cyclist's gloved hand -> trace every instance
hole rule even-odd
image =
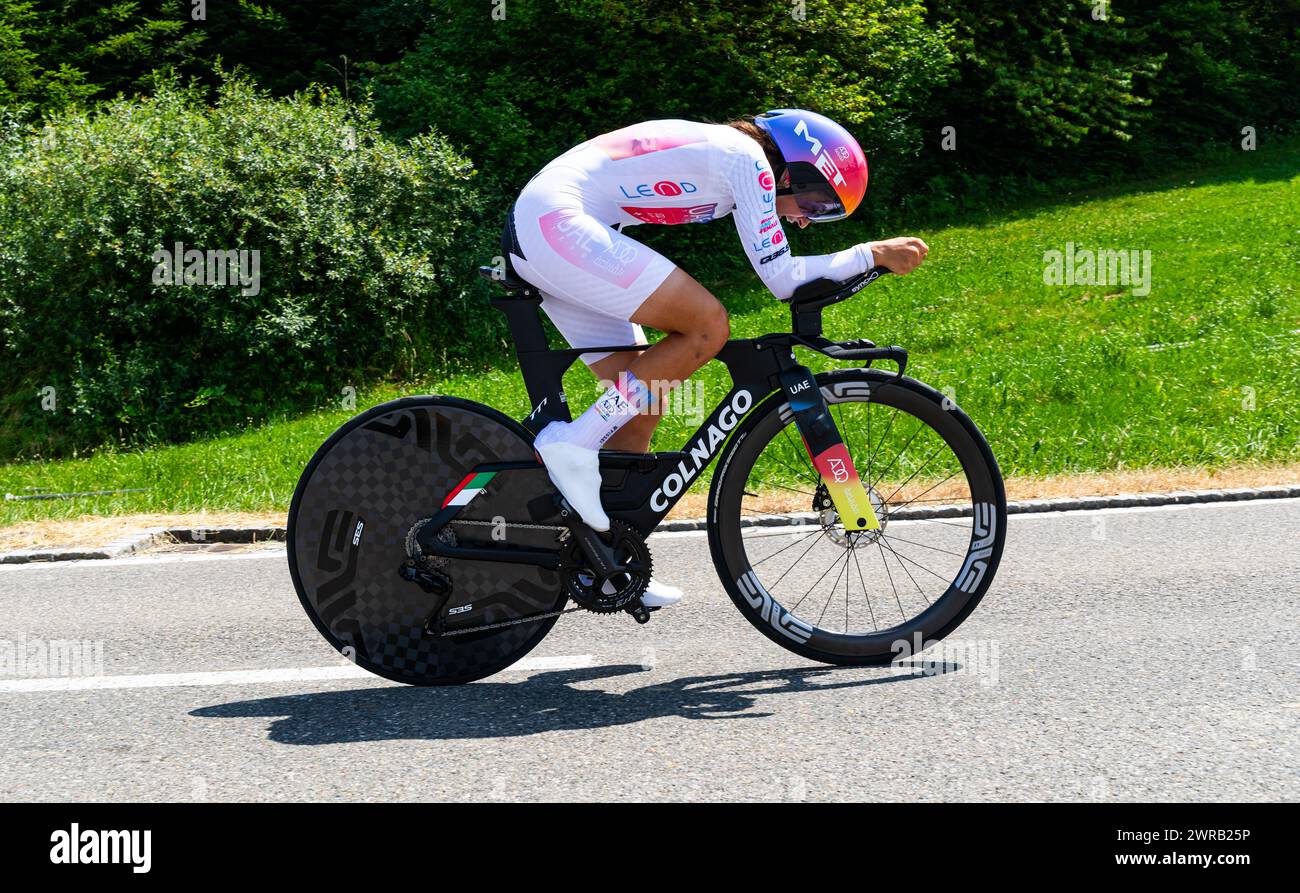
[[[917,268],[925,259],[928,254],[928,247],[924,241],[915,237],[897,237],[886,240],[867,243],[868,250],[871,252],[875,265],[882,266],[897,274],[907,274]]]

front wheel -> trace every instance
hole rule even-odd
[[[880,530],[845,531],[805,450],[788,403],[780,391],[755,409],[735,433],[720,458],[709,499],[709,537],[713,558],[729,596],[746,618],[773,641],[794,652],[820,662],[851,665],[882,665],[945,637],[969,615],[990,586],[1002,553],[1006,523],[1006,500],[1001,474],[988,444],[970,418],[942,394],[917,381],[876,370],[853,369],[819,374],[816,379],[880,519]]]

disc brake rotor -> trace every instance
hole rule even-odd
[[[880,525],[879,529],[873,530],[845,531],[838,513],[824,483],[819,483],[813,498],[813,511],[817,513],[819,522],[830,541],[846,549],[853,545],[862,545],[876,543],[886,527],[888,515],[883,499],[874,487],[867,487],[867,493]]]

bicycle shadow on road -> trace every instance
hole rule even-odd
[[[189,715],[204,718],[279,717],[269,726],[270,740],[283,744],[310,745],[410,739],[446,740],[529,736],[545,732],[612,727],[667,717],[694,719],[751,719],[772,716],[775,712],[757,710],[759,698],[790,694],[808,694],[922,678],[926,675],[874,670],[885,675],[847,678],[848,670],[825,667],[801,668],[689,677],[649,684],[621,692],[574,685],[649,671],[640,665],[613,665],[533,674],[526,682],[482,682],[452,687],[383,686],[245,700],[195,709]],[[957,664],[944,664],[939,674],[958,671]],[[818,681],[829,675],[835,681]]]

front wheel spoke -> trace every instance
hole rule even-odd
[[[850,597],[851,575],[846,573],[845,578],[846,589],[845,590],[845,620],[844,633],[848,636],[850,628],[850,618],[849,614],[850,606]],[[851,547],[849,551],[851,555],[856,551]],[[846,559],[845,568],[847,572],[848,563]]]
[[[951,581],[944,576],[924,566],[914,559],[902,553],[890,546],[890,551],[900,558],[923,570],[941,580],[947,586]]]
[[[762,517],[782,519],[789,523],[792,514],[788,512],[782,513],[777,513],[756,508],[751,508],[746,511],[746,516],[751,517]]]
[[[784,436],[787,443],[790,444],[792,450],[798,455],[802,457],[809,472],[814,479],[818,479],[820,477],[807,454],[807,450],[802,450],[792,440],[788,432],[790,426],[788,423],[780,429]],[[782,462],[787,468],[791,467],[786,463]],[[779,462],[781,457],[777,457]]]
[[[968,534],[970,531],[970,525],[959,524],[938,519],[928,518],[907,518],[894,523],[918,523],[916,522],[934,524],[945,527],[961,530]],[[890,507],[891,515],[894,509]]]
[[[791,464],[778,455],[774,454],[768,457],[770,461],[789,471],[797,481],[820,480],[814,470],[810,467],[808,472],[802,471]]]
[[[939,504],[960,505],[970,501],[967,497],[935,497],[928,499],[918,499],[920,498],[909,499],[904,502],[892,503],[885,503],[891,510],[900,508],[917,503],[935,503]]]
[[[819,616],[817,626],[820,628],[826,612],[833,598],[841,576],[844,576],[844,572],[848,566],[848,557],[846,553],[844,562],[831,587],[826,604]],[[848,629],[847,624],[847,607],[846,610],[846,623],[845,632],[847,633]],[[837,559],[836,563],[839,563]]]
[[[803,490],[783,484],[774,483],[764,478],[760,478],[756,483],[760,485],[765,485],[777,489],[787,490],[791,492],[810,497],[815,496],[815,491]]]
[[[941,440],[939,445],[932,451],[916,470],[915,470],[900,484],[895,489],[886,500],[891,499],[896,495],[922,471],[929,465],[929,463],[948,445]],[[945,480],[949,479],[957,472],[953,471]]]
[[[878,441],[877,445],[868,458],[867,466],[869,470],[874,463],[876,456],[884,446],[892,429],[893,422],[902,411],[896,409],[889,416],[885,430]],[[868,482],[869,486],[873,486],[876,479],[874,476],[868,476]]]
[[[890,553],[894,555],[900,566],[907,575],[928,607],[931,603],[924,591],[905,564],[898,558],[898,553],[894,550],[890,544],[886,542],[883,547],[888,549]]]
[[[872,622],[872,627],[874,631],[879,631],[879,625],[874,616],[874,610],[871,604],[870,593],[866,584],[865,579],[860,564],[856,555],[856,549],[851,549],[852,553],[862,587],[863,587],[864,595]]]
[[[786,536],[791,536],[806,532],[810,535],[820,531],[824,532],[825,528],[815,522],[804,524],[764,525],[757,525],[751,529],[755,532],[741,534],[745,541]],[[771,531],[766,533],[758,532],[760,530]],[[772,516],[775,517],[784,518],[784,516]],[[812,528],[808,532],[806,528]]]
[[[789,549],[804,542],[809,538],[814,536],[820,532],[825,532],[819,529],[807,534],[800,538],[795,540],[773,553],[760,559],[759,561],[750,563],[751,570],[761,564]],[[750,537],[749,540],[755,537]]]
[[[905,543],[927,549],[958,557],[964,558],[964,553],[955,552],[927,544],[909,540],[894,536],[888,536],[881,534],[880,539]]]
[[[887,472],[891,470],[919,434],[929,428],[923,420],[917,418],[918,424],[916,429],[895,455],[888,465],[882,470],[878,478],[872,481],[873,488],[877,482],[883,482]]]
[[[871,418],[872,414],[871,411],[872,403],[868,402],[863,404],[866,417],[866,440],[864,454],[868,457],[866,469],[867,480],[871,481]]]
[[[884,550],[879,541],[876,541],[884,569],[888,578],[901,614],[902,622],[906,622],[908,618],[906,613],[901,604],[901,600],[898,594],[897,588],[893,581],[892,573],[889,571],[888,564],[884,554]]]
[[[776,580],[769,589],[769,591],[776,588],[785,577],[818,543],[825,534],[825,530],[821,530],[819,536],[815,537],[807,550],[803,553]]]
[[[960,468],[950,473],[948,476],[932,485],[916,496],[896,505],[901,508],[919,501],[944,501],[940,498],[936,498],[931,500],[922,500],[921,497],[955,477],[960,469]],[[900,487],[890,494],[890,500],[903,488]],[[888,498],[885,502],[889,502]]]
[[[831,565],[826,568],[821,575],[795,604],[791,609],[792,613],[813,590],[838,563],[838,558]],[[831,588],[833,593],[834,586]]]

